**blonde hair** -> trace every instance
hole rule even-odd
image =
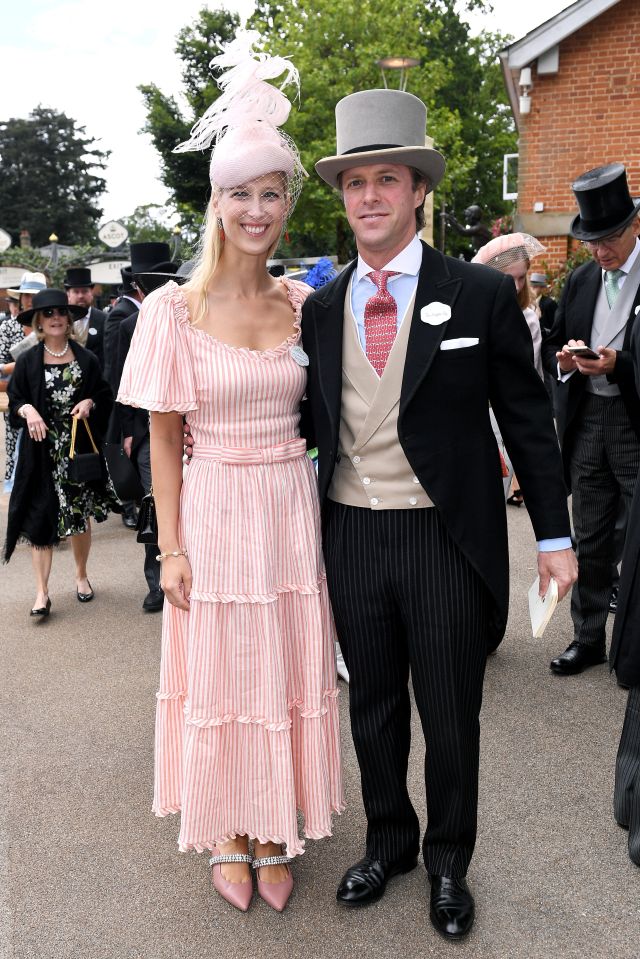
[[[45,335],[39,325],[41,318],[41,310],[38,310],[33,314],[31,326],[39,342],[41,342],[45,339]],[[73,318],[70,312],[67,315],[67,325],[66,336],[68,340],[70,339],[77,340],[73,330]]]
[[[221,237],[216,214],[213,208],[213,201],[209,200],[206,210],[195,259],[195,266],[188,280],[182,287],[183,292],[194,294],[196,298],[196,307],[191,318],[192,325],[198,325],[206,315],[207,309],[207,290],[216,269],[221,256],[224,242]]]
[[[191,316],[191,325],[198,326],[207,315],[207,292],[218,265],[224,249],[224,241],[222,237],[217,215],[213,206],[214,199],[213,195],[207,206],[195,258],[195,265],[188,280],[182,287],[183,293],[193,295],[196,304]],[[286,226],[286,221],[291,208],[288,193],[289,181],[285,174],[281,172],[284,182],[284,188],[287,195],[287,212],[283,220],[282,233]],[[278,238],[268,252],[267,258],[271,258],[279,245],[280,237]]]

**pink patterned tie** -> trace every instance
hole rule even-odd
[[[364,322],[366,346],[366,355],[379,377],[381,377],[387,361],[397,333],[397,302],[387,289],[388,278],[398,275],[398,271],[382,271],[372,271],[367,274],[376,285],[378,291],[365,303]]]

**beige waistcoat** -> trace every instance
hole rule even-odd
[[[381,379],[376,373],[362,350],[351,305],[351,282],[345,297],[344,320],[341,422],[339,436],[339,455],[328,494],[331,500],[347,505],[377,509],[413,509],[429,507],[433,504],[420,484],[404,454],[398,438],[397,426],[400,396],[415,296],[411,300],[398,332]]]

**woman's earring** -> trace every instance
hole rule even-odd
[[[225,234],[223,226],[222,220],[219,216],[217,219],[217,224],[219,232],[220,239],[223,241],[225,240]]]

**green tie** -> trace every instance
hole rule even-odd
[[[609,271],[605,271],[605,290],[608,302],[609,308],[613,308],[620,291],[618,283],[619,282],[619,278],[625,275],[624,271],[618,269]]]

